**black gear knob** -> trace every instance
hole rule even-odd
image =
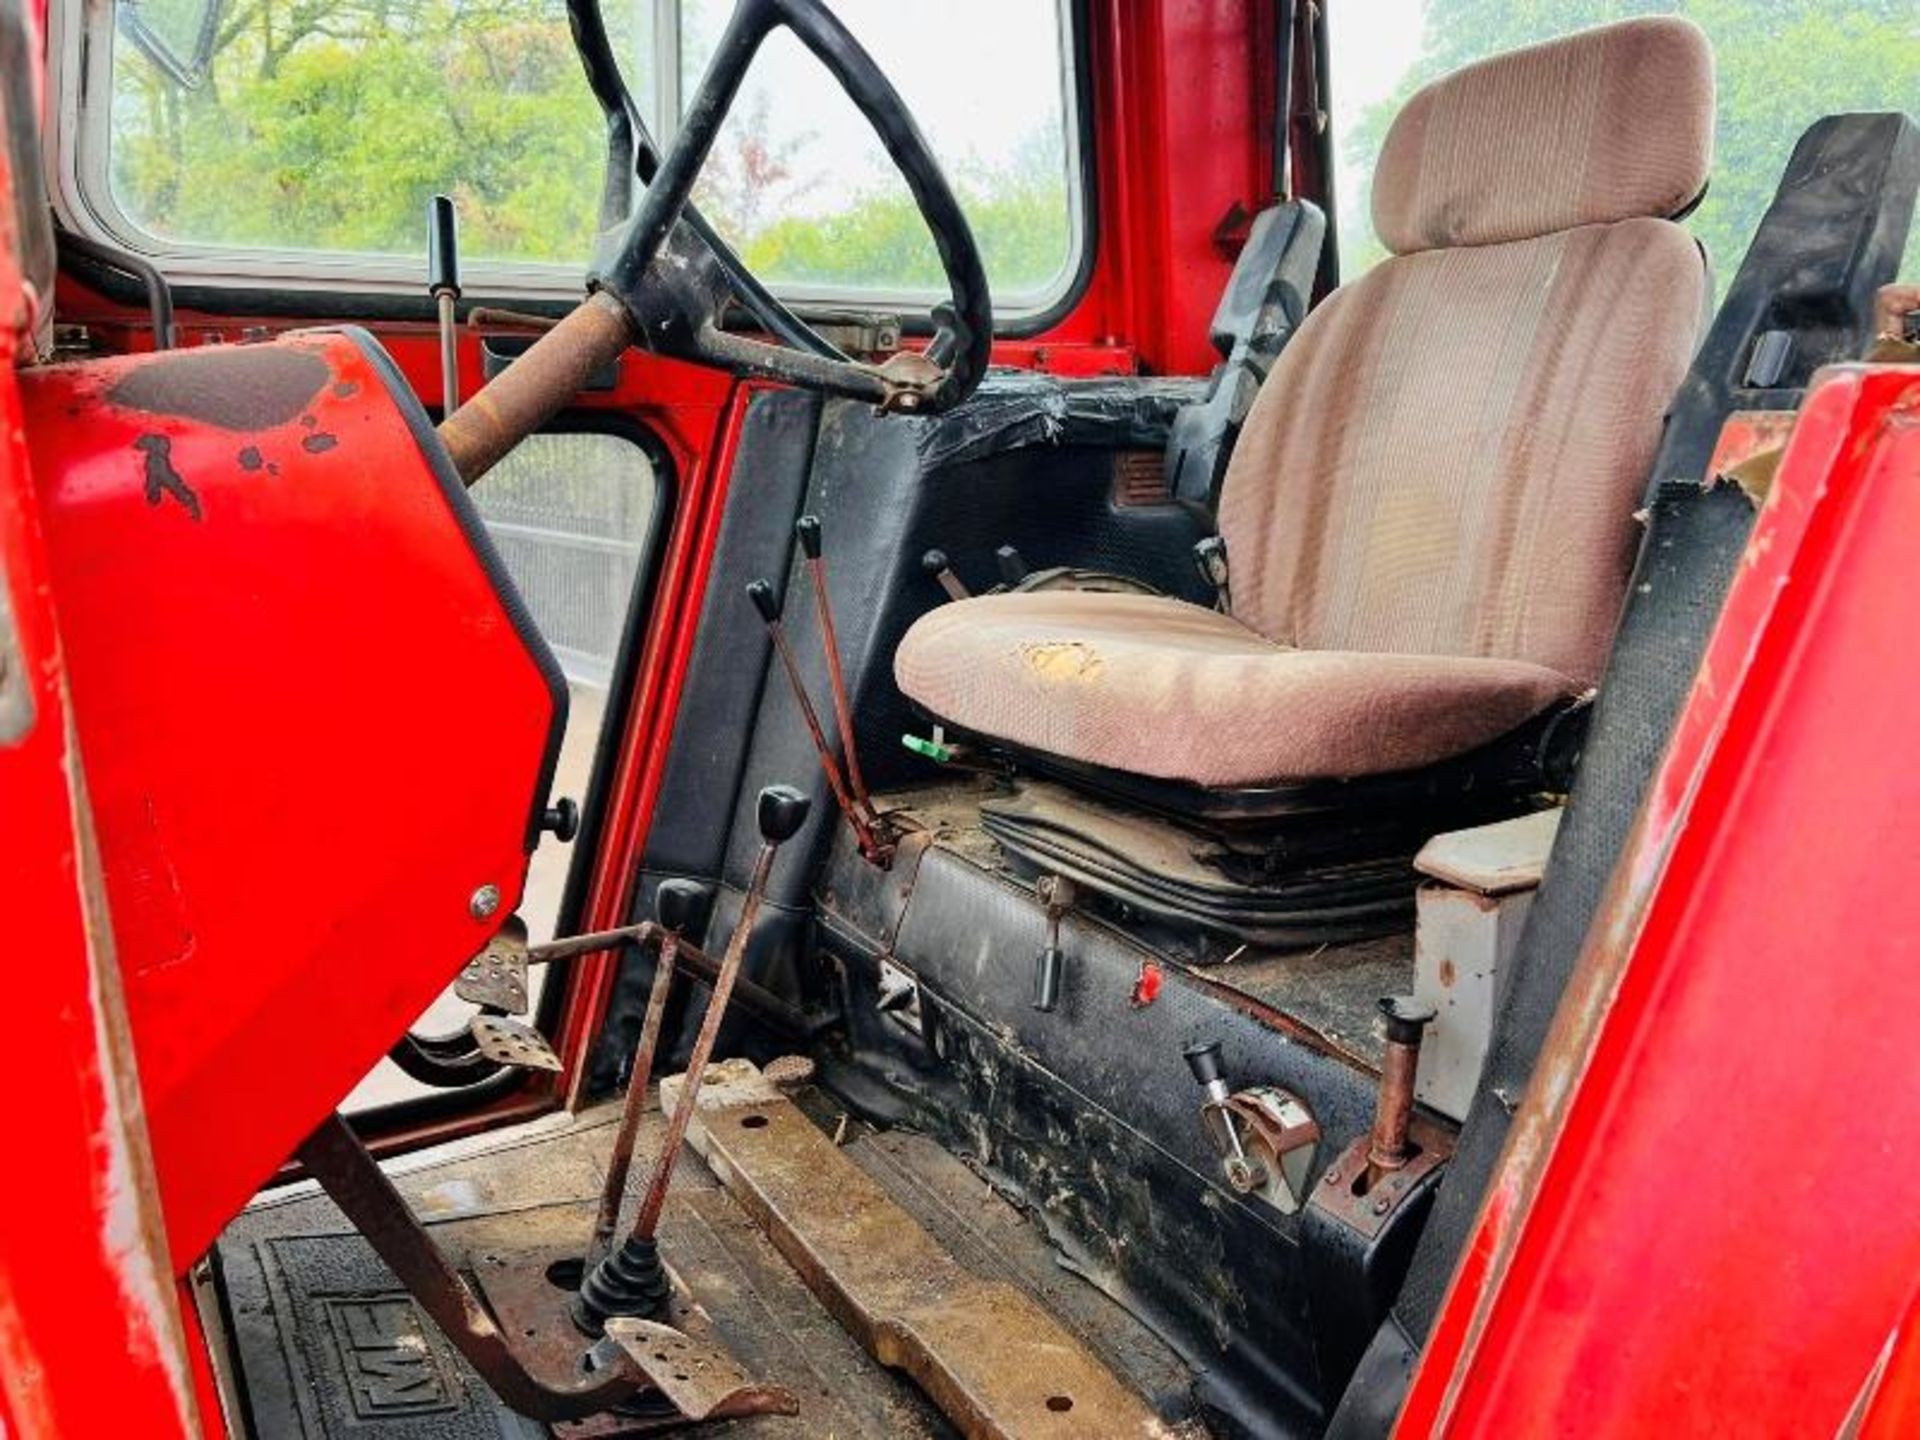
[[[759,791],[757,807],[758,828],[763,839],[768,845],[778,845],[791,838],[806,821],[811,807],[810,798],[790,785],[771,785]]]
[[[766,579],[757,579],[747,584],[746,593],[765,623],[772,625],[781,619],[781,604],[772,586]]]
[[[1217,1040],[1191,1046],[1182,1053],[1197,1083],[1204,1088],[1223,1080],[1224,1076],[1221,1057],[1222,1046]]]
[[[817,559],[821,556],[822,534],[821,522],[818,517],[813,515],[805,515],[798,520],[795,527],[796,536],[807,559]]]
[[[921,558],[921,567],[927,575],[937,577],[941,572],[950,568],[949,558],[944,551],[936,548],[925,552]]]
[[[697,934],[703,928],[712,897],[712,889],[693,880],[673,879],[662,883],[656,893],[654,905],[657,923],[664,929],[677,935],[692,933]]]

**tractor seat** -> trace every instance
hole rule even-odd
[[[1714,105],[1711,50],[1692,22],[1668,17],[1630,20],[1483,61],[1414,94],[1387,134],[1371,189],[1375,231],[1391,255],[1314,309],[1275,364],[1252,409],[1225,477],[1217,521],[1230,561],[1230,615],[1171,599],[1104,593],[1012,593],[955,601],[915,622],[894,657],[899,688],[933,716],[963,731],[1071,764],[1212,788],[1257,787],[1378,775],[1431,765],[1482,746],[1595,685],[1622,600],[1637,533],[1635,516],[1669,405],[1697,344],[1708,290],[1703,255],[1673,218],[1698,199],[1708,178]]]

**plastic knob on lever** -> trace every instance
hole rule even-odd
[[[789,839],[801,828],[808,816],[811,806],[811,800],[796,788],[786,785],[771,785],[759,791],[757,807],[758,828],[763,840],[770,845],[778,845]]]
[[[431,198],[428,217],[428,286],[430,295],[438,295],[444,291],[458,297],[461,293],[458,258],[457,218],[453,201],[447,195],[436,195]]]
[[[1222,1047],[1217,1040],[1191,1046],[1182,1053],[1196,1081],[1201,1087],[1206,1088],[1224,1080],[1221,1052]]]
[[[924,573],[931,577],[938,578],[941,573],[950,569],[949,558],[945,552],[936,548],[927,550],[921,558],[920,564]]]
[[[781,607],[779,599],[770,583],[763,579],[757,579],[747,584],[746,593],[765,623],[772,625],[781,619]]]
[[[712,898],[712,888],[691,880],[673,879],[662,883],[655,894],[654,909],[657,923],[664,929],[676,935],[696,933],[703,927]]]
[[[806,515],[798,520],[795,527],[796,536],[807,559],[811,560],[820,558],[822,551],[822,527],[818,516]]]

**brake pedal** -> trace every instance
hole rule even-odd
[[[531,1026],[505,1017],[484,1014],[474,1017],[469,1028],[481,1054],[494,1063],[517,1068],[560,1072],[563,1068],[562,1061],[543,1036]]]
[[[511,916],[481,952],[467,962],[453,988],[457,998],[476,1005],[501,1010],[513,1015],[524,1015],[528,1009],[528,949],[526,926],[518,916]]]
[[[698,1341],[670,1326],[636,1318],[616,1317],[605,1322],[605,1336],[616,1344],[682,1417],[692,1422],[765,1414],[793,1416],[801,1413],[797,1397],[784,1386],[756,1382],[724,1349]]]

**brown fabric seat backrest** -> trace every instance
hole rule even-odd
[[[1711,151],[1713,72],[1706,37],[1685,19],[1627,20],[1472,66],[1418,92],[1391,127],[1373,183],[1374,226],[1392,255],[1312,312],[1264,384],[1229,467],[1218,518],[1232,564],[1234,615],[1271,639],[1301,648],[1527,659],[1587,685],[1596,680],[1624,590],[1639,502],[1667,406],[1685,373],[1701,326],[1707,275],[1694,241],[1670,219],[1703,190]]]

